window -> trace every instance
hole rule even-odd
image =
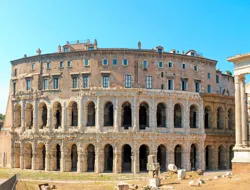
[[[103,65],[106,66],[108,65],[108,59],[103,59]]]
[[[182,64],[182,67],[185,71],[186,67],[186,64]]]
[[[92,46],[87,48],[89,49],[87,50],[94,50],[94,47]]]
[[[173,90],[173,81],[174,80],[170,79],[168,81],[168,90]]]
[[[186,91],[187,89],[187,81],[186,80],[182,80],[182,91]]]
[[[164,84],[161,84],[161,89],[164,89]]]
[[[191,56],[194,56],[196,54],[193,52],[191,52]]]
[[[48,88],[48,79],[46,78],[44,79],[43,80],[43,90],[47,90]]]
[[[216,83],[219,83],[219,75],[216,75]]]
[[[16,92],[16,81],[13,81],[13,93],[15,96]]]
[[[158,62],[158,68],[163,68],[163,62]]]
[[[59,65],[59,68],[63,68],[64,63],[63,62],[62,60]]]
[[[195,85],[195,92],[200,92],[200,82],[197,82],[196,80]]]
[[[160,48],[158,48],[158,53],[162,53],[162,49]]]
[[[147,89],[152,89],[152,76],[147,76],[146,79],[146,85]]]
[[[84,61],[84,66],[89,66],[89,61],[90,60],[86,59]]]
[[[168,68],[172,68],[173,66],[172,62],[169,62],[168,66],[170,67]]]
[[[164,76],[164,72],[161,72],[161,76],[163,79]]]
[[[208,79],[212,78],[211,77],[210,73],[207,74]]]
[[[14,76],[17,76],[17,69],[14,69]]]
[[[127,59],[123,59],[123,65],[126,66],[128,65],[128,60]]]
[[[31,79],[26,79],[26,90],[30,90],[31,88]]]
[[[143,69],[146,70],[147,70],[148,66],[147,60],[143,60],[142,65]]]
[[[125,75],[125,87],[127,88],[131,88],[131,75]]]
[[[194,67],[194,71],[198,71],[198,66],[195,65]]]
[[[67,62],[67,67],[70,68],[72,67],[72,62],[70,61]]]
[[[88,88],[88,77],[89,76],[85,75],[83,77],[83,88]]]
[[[48,69],[52,68],[51,67],[50,63],[47,63],[46,68]]]
[[[109,76],[103,76],[103,88],[108,88],[109,86]]]
[[[32,67],[31,69],[34,70],[35,68],[35,64],[33,62]]]
[[[64,52],[69,52],[70,50],[67,46],[65,49],[64,47]]]
[[[211,85],[208,85],[207,88],[207,92],[210,93],[211,93]]]
[[[78,76],[77,78],[76,76],[72,78],[72,83],[73,81],[72,87],[74,88],[78,88]]]
[[[59,87],[59,78],[55,77],[54,79],[53,77],[53,89],[58,89]]]
[[[116,67],[117,63],[117,59],[115,59],[117,58],[113,59],[113,65],[115,65]]]

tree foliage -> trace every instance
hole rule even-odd
[[[232,72],[228,70],[226,70],[226,74],[232,76]]]
[[[5,116],[5,115],[0,113],[0,119],[3,120],[4,120]]]

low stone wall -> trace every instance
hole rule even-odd
[[[16,188],[15,187],[17,179],[18,179],[17,174],[16,174],[10,178],[0,185],[0,190],[15,190]]]

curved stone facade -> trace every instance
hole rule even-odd
[[[141,44],[138,44],[138,49],[116,49],[98,48],[96,40],[95,43],[66,44],[63,48],[63,53],[60,46],[58,53],[41,55],[41,50],[37,51],[37,56],[23,58],[12,62],[12,70],[11,87],[4,129],[1,133],[1,141],[7,143],[10,149],[3,148],[1,154],[6,156],[1,165],[16,168],[65,172],[72,171],[85,172],[89,171],[118,173],[125,172],[139,173],[146,170],[147,155],[155,154],[163,171],[167,169],[168,164],[175,163],[178,168],[185,168],[191,170],[200,168],[205,169],[219,169],[230,168],[230,149],[234,142],[234,97],[221,95],[216,95],[216,61],[204,58],[198,55],[193,49],[185,54],[179,54],[175,52],[164,52],[163,47],[159,46],[154,50],[141,50]],[[10,135],[4,136],[4,131],[9,131]],[[215,153],[219,149],[220,154]]]

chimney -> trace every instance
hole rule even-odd
[[[62,46],[58,45],[58,50],[59,54],[61,51],[61,47]]]
[[[141,49],[141,42],[139,40],[138,45],[138,49]]]
[[[41,55],[41,51],[39,47],[36,51],[37,55]]]
[[[26,56],[28,55],[24,54],[24,58],[28,57]]]
[[[98,44],[96,38],[94,41],[94,49],[97,49]]]

